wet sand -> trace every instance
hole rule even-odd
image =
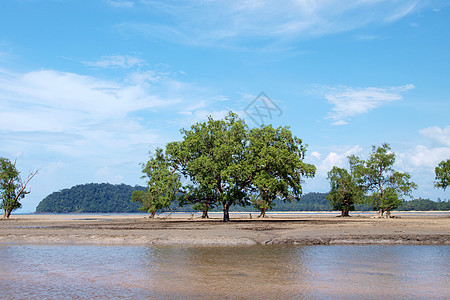
[[[141,215],[94,215],[12,215],[9,220],[0,220],[0,243],[33,244],[86,244],[109,245],[174,245],[178,244],[189,245],[240,245],[273,244],[328,245],[363,244],[450,245],[450,212],[442,214],[424,214],[404,213],[393,219],[376,219],[369,215],[357,215],[347,218],[336,217],[332,214],[309,214],[303,216],[273,213],[266,219],[249,218],[249,214],[231,214],[232,221],[227,223],[221,222],[221,213],[212,214],[210,219],[204,220],[197,216],[191,221],[188,214],[150,219]]]

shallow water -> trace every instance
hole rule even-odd
[[[450,246],[281,246],[277,245],[249,246],[204,247],[166,246],[137,247],[54,245],[50,246],[34,245],[0,245],[0,294],[2,298],[161,298],[327,298],[354,298],[377,299],[384,296],[390,299],[397,298],[450,298],[449,282],[450,262]]]

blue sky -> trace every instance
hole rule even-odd
[[[440,161],[450,158],[450,6],[447,1],[394,1],[372,0],[360,1],[258,0],[224,1],[196,0],[188,1],[118,0],[4,0],[0,11],[0,156],[17,160],[24,177],[30,170],[41,169],[31,183],[32,193],[24,199],[22,212],[31,212],[44,197],[52,192],[78,184],[96,182],[143,184],[139,163],[147,161],[149,151],[180,138],[179,130],[206,119],[209,114],[219,119],[231,110],[237,112],[251,126],[257,126],[250,114],[263,102],[276,109],[262,121],[267,124],[290,126],[294,134],[308,144],[307,161],[318,167],[316,178],[305,181],[304,192],[329,190],[326,174],[334,165],[345,167],[347,155],[355,154],[365,158],[373,146],[387,141],[397,155],[396,168],[410,173],[419,187],[414,197],[450,199],[449,193],[433,188],[434,168]],[[262,91],[268,97],[252,102]]]

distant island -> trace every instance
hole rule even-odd
[[[123,184],[115,185],[107,183],[89,183],[80,185],[54,192],[47,196],[40,202],[36,208],[36,212],[49,213],[132,213],[139,212],[139,203],[133,203],[130,199],[132,192],[136,190],[143,190],[146,188],[138,186],[133,187],[129,185]]]
[[[90,183],[77,185],[73,187],[54,192],[44,198],[39,204],[36,209],[36,213],[139,213],[139,203],[134,203],[130,200],[132,192],[136,190],[145,190],[145,187],[122,184],[115,185],[107,183]],[[319,193],[313,192],[301,196],[301,201],[286,202],[275,200],[274,211],[331,211],[332,209],[326,198],[329,193]],[[450,202],[446,201],[437,202],[426,199],[416,199],[411,201],[406,201],[396,210],[403,211],[408,211],[415,210],[419,211],[438,210],[450,210]],[[177,207],[179,202],[175,201],[170,209],[176,211],[193,212],[192,206]],[[252,212],[257,210],[252,206],[248,206],[244,207],[239,206],[230,208],[230,211],[245,211]],[[365,204],[355,205],[355,209],[359,211],[367,211],[372,210],[371,207]],[[210,211],[219,211],[220,209],[215,208]]]

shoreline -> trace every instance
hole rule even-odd
[[[0,220],[0,245],[15,244],[64,245],[109,245],[126,246],[167,245],[206,246],[291,244],[304,245],[450,245],[450,213],[429,214],[413,212],[396,213],[397,217],[390,219],[377,219],[370,215],[359,215],[355,213],[349,218],[336,217],[336,214],[324,214],[310,213],[303,215],[273,212],[266,219],[258,219],[256,213],[251,220],[248,213],[231,213],[231,222],[221,223],[221,213],[210,214],[210,219],[205,220],[195,216],[192,221],[189,214],[164,216],[154,219],[150,219],[144,215],[126,214],[42,214],[12,215],[10,220]]]

